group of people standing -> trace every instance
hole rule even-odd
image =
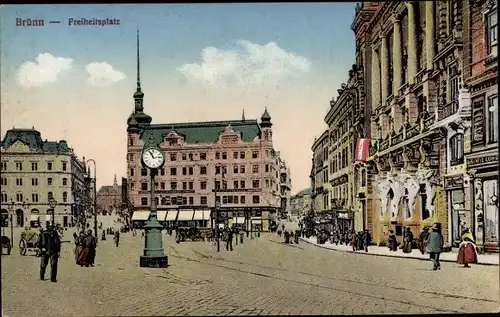
[[[92,230],[88,230],[86,234],[82,230],[78,236],[75,232],[73,235],[75,247],[75,256],[76,264],[84,267],[94,266],[95,260],[97,243],[96,239],[92,234]]]
[[[430,227],[425,227],[420,234],[418,238],[418,247],[422,255],[428,253],[433,265],[433,270],[441,270],[440,260],[440,256],[444,249],[444,238],[442,234],[442,227],[440,223],[435,223]],[[477,252],[473,236],[469,229],[462,232],[457,259],[457,264],[462,264],[466,267],[470,267],[469,264],[473,263],[477,263]],[[404,253],[411,253],[412,250],[413,234],[408,226],[403,233],[403,241],[400,247]],[[398,246],[394,232],[390,229],[388,240],[389,249],[392,251],[397,251]]]

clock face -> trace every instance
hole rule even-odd
[[[143,152],[142,157],[143,161],[147,168],[154,169],[160,168],[163,165],[164,161],[164,154],[159,150],[155,148],[150,148],[148,149],[147,149]]]

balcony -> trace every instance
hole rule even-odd
[[[443,107],[441,111],[438,112],[438,120],[440,120],[440,121],[456,113],[457,113],[459,106],[458,100],[455,100],[448,104]]]

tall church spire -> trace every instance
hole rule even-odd
[[[114,178],[113,186],[117,186],[118,185],[117,180],[116,174],[115,173]]]
[[[137,48],[137,86],[135,94],[134,92],[135,106],[135,111],[143,111],[143,100],[144,94],[141,89],[140,74],[140,47],[139,34],[139,30],[137,30],[137,44],[136,42]]]
[[[245,110],[243,109],[242,115],[242,119],[240,120],[245,121],[246,120],[245,117]]]
[[[137,41],[136,45],[137,51],[137,91],[139,92],[141,91],[140,74],[140,45],[139,34],[139,30],[137,30]]]

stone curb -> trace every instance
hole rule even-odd
[[[363,252],[358,252],[347,250],[342,250],[329,248],[325,246],[316,244],[309,241],[303,238],[300,238],[301,240],[314,246],[333,251],[340,252],[357,254],[364,255],[378,256],[385,257],[391,257],[398,258],[411,259],[425,261],[430,261],[428,260],[430,259],[411,256],[403,256],[395,254],[396,255],[382,254],[369,253]],[[499,266],[499,264],[491,263],[483,263],[479,262],[474,264],[474,265],[495,266]],[[444,259],[440,259],[440,262],[444,262],[455,263],[457,262],[453,260]]]

